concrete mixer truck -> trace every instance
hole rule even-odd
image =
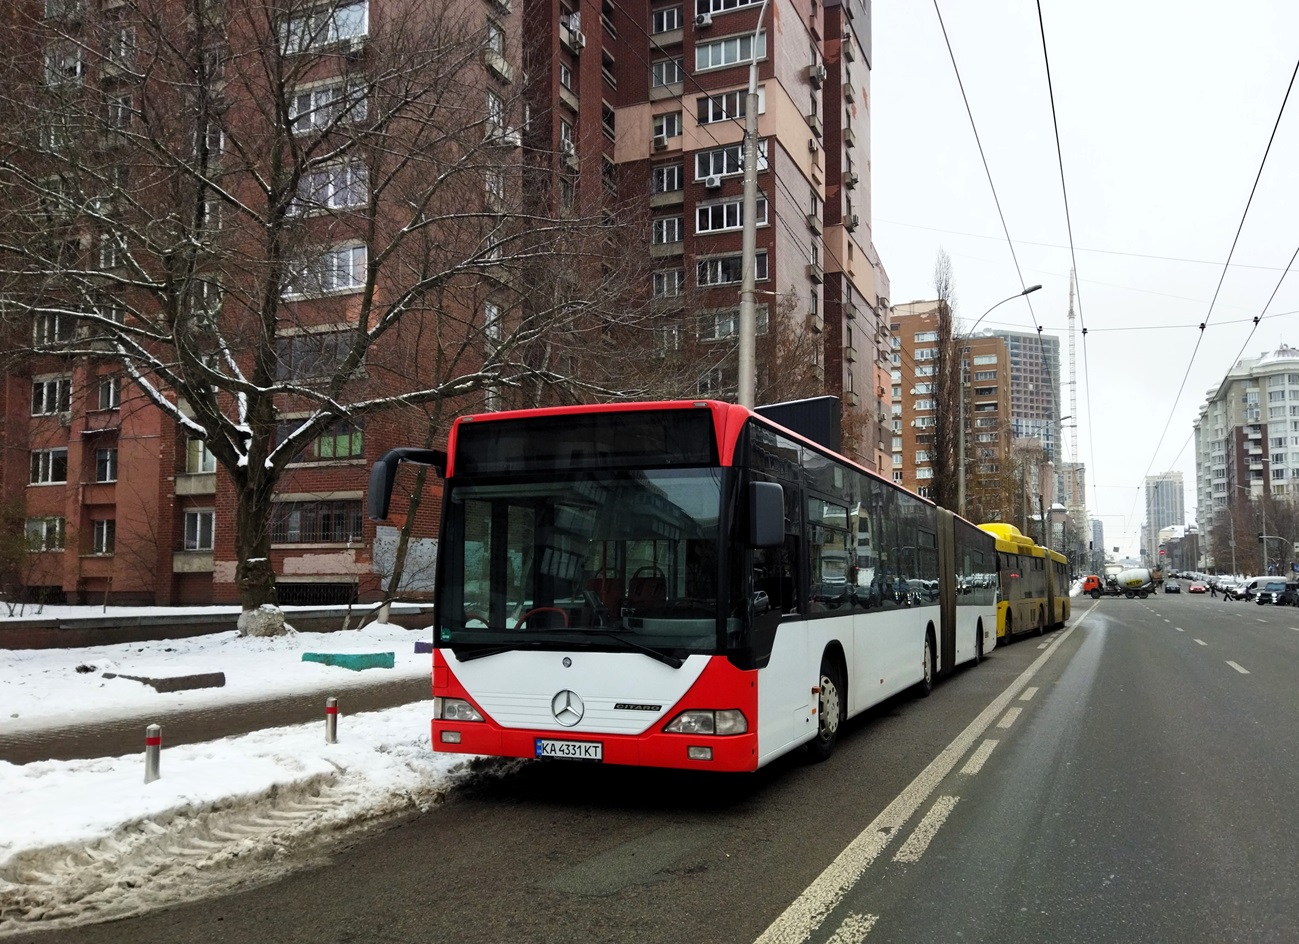
[[[1155,582],[1152,572],[1146,568],[1131,568],[1112,575],[1086,575],[1081,592],[1099,600],[1103,596],[1122,596],[1129,598],[1138,597],[1144,599],[1154,590]]]

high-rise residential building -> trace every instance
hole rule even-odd
[[[1210,389],[1195,424],[1196,488],[1196,510],[1205,552],[1217,567],[1228,567],[1227,549],[1213,546],[1214,522],[1230,507],[1251,499],[1294,497],[1299,494],[1299,349],[1283,345],[1275,350],[1238,360],[1215,388]]]
[[[301,380],[347,357],[347,332],[380,318],[454,245],[416,196],[443,170],[454,171],[457,239],[472,237],[473,254],[436,263],[458,275],[409,300],[421,310],[412,328],[364,354],[365,397],[324,389],[280,394],[270,415],[282,443],[324,403],[342,396],[379,405],[455,357],[490,359],[506,325],[529,305],[562,309],[585,283],[585,273],[526,269],[526,241],[543,221],[572,217],[618,231],[621,255],[571,254],[590,265],[592,280],[645,270],[636,292],[657,305],[656,355],[693,348],[695,367],[673,396],[733,396],[743,217],[743,139],[750,63],[757,62],[757,278],[760,343],[782,325],[799,340],[767,358],[768,374],[802,372],[843,401],[855,459],[886,473],[892,449],[889,281],[871,239],[870,122],[871,0],[797,0],[792,7],[747,0],[521,0],[199,0],[182,16],[175,0],[21,0],[7,9],[0,27],[20,30],[34,77],[61,104],[93,93],[93,129],[50,109],[7,133],[40,142],[25,192],[59,229],[57,268],[95,269],[79,314],[29,302],[31,358],[3,376],[1,490],[16,501],[34,552],[28,581],[53,599],[197,603],[236,600],[237,553],[232,534],[241,494],[200,436],[146,392],[147,376],[133,377],[83,343],[74,357],[60,349],[101,323],[138,328],[144,351],[158,311],[247,320],[229,334],[272,332],[263,385]],[[384,449],[444,433],[451,413],[429,421],[420,410],[386,420],[376,411],[331,421],[304,438],[276,489],[269,558],[283,602],[333,602],[373,596],[386,576],[394,529],[367,521],[362,506],[369,465]],[[142,244],[130,246],[94,227],[124,206],[140,207],[170,184],[176,194],[196,193],[188,212],[162,216],[185,248],[220,230],[265,235],[270,217],[287,223],[274,249],[292,257],[240,272],[293,311],[292,323],[258,321],[255,293],[180,265],[150,281],[175,255],[156,243],[172,231],[136,226]],[[380,68],[407,28],[434,28],[449,48],[458,36],[476,50],[454,62],[415,63],[438,43],[400,47],[410,69]],[[371,294],[366,277],[388,258],[371,240],[412,233],[425,252]],[[500,407],[511,390],[486,384],[451,404],[450,411]],[[218,347],[191,351],[182,331],[160,337],[198,363],[228,365]],[[169,115],[141,84],[172,76],[177,105]],[[164,392],[179,413],[238,409],[233,397],[201,404]],[[406,585],[424,590],[435,551],[427,537],[412,548],[426,575]],[[373,146],[405,133],[426,137],[405,156]],[[559,340],[545,339],[555,370],[578,370]],[[420,512],[422,535],[430,535],[439,513],[435,487]],[[428,127],[424,115],[467,114],[463,127]],[[288,183],[253,171],[273,154]],[[83,146],[95,188],[73,180]],[[148,160],[126,160],[131,141],[155,148]],[[257,86],[265,65],[286,84]],[[147,242],[150,261],[137,271],[133,254]],[[284,199],[258,201],[279,185]],[[346,138],[350,152],[325,147]]]
[[[1103,520],[1095,518],[1090,520],[1091,539],[1091,566],[1095,572],[1100,573],[1099,568],[1103,566],[1106,554]]]
[[[1160,531],[1171,526],[1182,526],[1186,525],[1183,476],[1181,472],[1172,471],[1145,478],[1145,490],[1146,521],[1143,530],[1143,546],[1145,559],[1158,563],[1158,542]]]
[[[941,415],[955,416],[964,405],[965,421],[966,514],[971,517],[991,520],[991,509],[1001,507],[999,492],[1011,442],[1007,346],[1002,339],[985,336],[957,339],[962,361],[960,389],[955,402],[941,402],[935,377],[939,362],[939,301],[914,301],[895,305],[890,329],[893,360],[891,379],[893,430],[891,461],[893,480],[925,497],[930,495],[934,472],[931,454],[936,423]]]
[[[1030,438],[1038,440],[1045,451],[1047,462],[1059,463],[1063,458],[1059,451],[1062,419],[1060,405],[1060,388],[1062,380],[1060,364],[1060,342],[1057,336],[1036,332],[1016,332],[1005,329],[982,332],[1006,339],[1011,364],[1010,381],[1010,411],[1013,433],[1016,438]]]

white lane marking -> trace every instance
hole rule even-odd
[[[914,863],[919,861],[939,829],[947,819],[959,798],[954,796],[943,795],[939,797],[925,816],[895,855],[893,861]]]
[[[1184,629],[1180,627],[1177,627],[1177,631],[1182,632],[1184,632]]]
[[[758,938],[755,944],[804,944],[873,863],[885,846],[976,741],[1054,653],[1054,647],[1039,657],[997,697],[870,823],[849,844]],[[1096,608],[1098,601],[1094,602],[1080,620],[1061,634],[1058,641],[1063,641],[1085,622],[1085,618]]]
[[[1030,701],[1038,691],[1038,687],[1030,687],[1025,689],[1024,693],[1020,696],[1019,700],[1024,701]]]
[[[1051,644],[1047,643],[1042,643],[1037,648],[1040,650],[1045,649]]]
[[[1007,710],[1005,714],[997,724],[997,728],[1005,729],[1009,728],[1019,716],[1023,709],[1019,707],[1014,707]]]
[[[1251,674],[1250,671],[1244,668],[1235,662],[1227,659],[1227,664],[1237,671],[1242,674]]]
[[[827,944],[861,944],[878,919],[879,915],[849,913],[833,936],[828,940]]]
[[[1269,621],[1263,618],[1256,618],[1257,622],[1264,623],[1268,622]]]
[[[1201,639],[1196,638],[1194,641],[1198,644],[1202,646],[1207,646],[1207,643]]]
[[[1164,621],[1167,623],[1171,623],[1171,620],[1167,618],[1166,617]]]
[[[959,772],[965,775],[974,775],[979,772],[996,746],[1000,741],[993,739],[985,739]]]

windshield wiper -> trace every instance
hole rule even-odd
[[[629,648],[642,653],[675,669],[681,668],[684,664],[684,660],[641,644],[616,632],[598,629],[590,629],[584,633],[604,636],[616,640]]]
[[[459,662],[466,662],[481,658],[513,651],[520,647],[514,646],[491,646],[471,649],[465,651],[452,646],[452,650]]]

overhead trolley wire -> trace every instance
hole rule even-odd
[[[1196,356],[1203,339],[1203,332],[1210,319],[1254,198],[1296,79],[1299,74],[1299,61],[1297,61],[1275,120],[1263,155],[1229,251],[1204,320],[1199,326],[1199,333],[1177,392],[1172,403],[1166,423],[1153,452],[1146,472],[1148,476],[1169,429],[1188,380]],[[1245,343],[1249,342],[1266,312],[1266,305],[1262,313],[1256,317]],[[1267,304],[1272,300],[1289,270],[1288,265]],[[1133,509],[1137,502],[1134,496]]]

